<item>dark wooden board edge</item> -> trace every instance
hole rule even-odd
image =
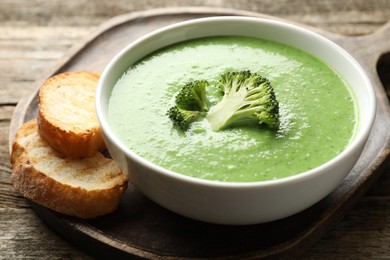
[[[313,243],[336,222],[342,217],[343,213],[353,206],[354,202],[364,194],[380,175],[384,163],[388,160],[389,148],[389,139],[388,134],[383,138],[384,146],[377,158],[369,164],[368,168],[371,172],[361,182],[356,184],[356,189],[349,191],[349,197],[339,198],[342,202],[340,206],[330,209],[326,213],[327,216],[320,216],[321,221],[315,226],[309,227],[298,236],[284,243],[268,248],[267,252],[250,252],[244,256],[252,258],[275,256],[288,256],[294,249],[296,255],[302,252]],[[185,12],[193,14],[197,13],[215,15],[242,15],[262,17],[277,19],[277,18],[250,12],[244,11],[216,8],[174,8],[172,9],[164,9],[130,14],[121,16],[113,19],[102,25],[97,32],[80,44],[74,47],[59,61],[57,66],[46,75],[41,82],[37,82],[36,89],[31,95],[21,100],[18,104],[11,122],[10,135],[10,140],[12,140],[16,130],[23,122],[34,116],[34,111],[28,111],[31,105],[36,99],[38,89],[43,80],[59,72],[66,64],[66,62],[75,57],[78,53],[103,32],[121,24],[135,19],[144,18],[160,15],[172,15]],[[85,242],[80,241],[84,246],[92,242],[91,251],[81,245],[81,248],[94,255],[97,254],[95,246],[103,244],[121,253],[125,252],[125,257],[131,255],[135,256],[134,252],[130,252],[106,243],[107,241],[91,238],[95,241],[88,241],[90,236],[77,225],[78,220],[70,219],[59,215],[38,205],[33,205],[34,209],[40,217],[46,221],[52,228],[72,242],[76,237],[81,236]],[[348,42],[352,40],[347,37],[339,36],[313,28],[313,30],[318,32],[332,39],[339,43],[345,40]],[[388,103],[383,102],[381,112],[385,115],[389,116]],[[353,37],[353,41],[359,43],[364,43],[368,37],[358,41]],[[380,87],[377,87],[378,96],[383,97]],[[87,223],[82,223],[85,227],[95,229]],[[376,82],[375,76],[371,75],[371,78]],[[172,257],[168,257],[159,256],[162,258],[170,259]],[[385,122],[385,126],[389,126],[389,122]],[[338,212],[337,216],[335,216],[334,212]],[[367,184],[362,187],[362,183]]]

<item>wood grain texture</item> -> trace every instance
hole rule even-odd
[[[99,24],[114,16],[130,12],[170,6],[202,5],[233,8],[255,11],[272,15],[311,25],[338,33],[353,35],[371,33],[390,19],[390,2],[386,0],[336,1],[332,0],[318,1],[310,0],[294,1],[271,0],[255,1],[164,1],[160,0],[150,1],[92,1],[82,0],[74,1],[0,0],[0,7],[0,179],[0,259],[18,258],[47,259],[89,259],[89,256],[63,240],[46,227],[32,212],[29,204],[18,195],[9,183],[8,133],[10,119],[15,105],[18,100],[33,90],[35,81],[43,77],[71,46],[90,34]],[[390,254],[390,173],[388,168],[375,186],[346,216],[342,221],[306,252],[301,259],[368,259],[387,259]],[[384,70],[383,75],[390,75]]]

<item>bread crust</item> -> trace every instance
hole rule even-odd
[[[78,71],[74,72],[67,72],[59,74],[47,80],[42,86],[39,93],[38,102],[38,131],[41,138],[51,145],[54,149],[62,153],[64,157],[73,158],[81,158],[91,156],[98,151],[105,149],[105,144],[96,115],[95,108],[94,98],[100,73],[84,71]],[[60,95],[67,95],[65,98]]]
[[[26,123],[18,129],[11,154],[14,154],[13,159],[13,168],[11,176],[11,182],[15,188],[25,197],[35,202],[53,210],[68,215],[75,216],[81,218],[92,218],[113,212],[118,206],[121,199],[128,185],[128,178],[118,167],[113,160],[106,158],[99,152],[95,153],[94,156],[82,159],[77,159],[61,158],[61,154],[55,150],[40,137],[37,132],[37,123],[35,119]]]
[[[44,173],[37,170],[34,166],[34,162],[30,161],[29,157],[27,153],[23,153],[16,161],[11,177],[11,181],[14,187],[25,197],[37,203],[55,211],[68,215],[86,219],[92,218],[110,213],[116,210],[123,195],[127,187],[127,181],[109,188],[101,190],[89,190],[79,187],[73,187],[67,184],[58,182],[48,176]]]
[[[38,136],[37,128],[37,124],[35,119],[33,119],[23,124],[17,131],[15,135],[14,139],[12,143],[12,147],[10,157],[10,161],[12,166],[14,165],[17,159],[26,149],[26,148],[30,142],[34,139],[37,134]]]
[[[17,131],[13,141],[10,159],[13,168],[11,176],[11,183],[23,196],[54,211],[81,218],[92,218],[113,212],[118,206],[128,184],[128,178],[118,167],[112,159],[105,158],[99,151],[105,149],[105,145],[96,115],[94,98],[97,84],[100,74],[95,72],[79,71],[59,74],[46,81],[41,88],[38,97],[38,117],[22,125]]]

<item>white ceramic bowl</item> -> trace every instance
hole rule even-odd
[[[129,173],[131,182],[145,195],[162,206],[179,214],[202,221],[221,224],[250,224],[267,222],[283,218],[303,210],[314,204],[323,198],[338,186],[350,171],[360,155],[365,144],[373,124],[376,111],[376,102],[372,86],[364,71],[350,55],[336,44],[313,32],[287,23],[265,19],[241,17],[211,17],[179,23],[153,32],[132,43],[115,56],[105,69],[98,85],[96,101],[97,113],[108,148],[114,159],[124,171]],[[220,36],[223,35],[248,36],[261,38],[283,43],[299,48],[316,56],[335,69],[350,85],[357,101],[359,113],[359,128],[353,141],[341,154],[324,164],[312,170],[281,179],[261,182],[241,183],[233,183],[204,180],[182,175],[168,170],[151,163],[128,149],[114,133],[107,121],[108,104],[111,91],[116,82],[130,66],[151,52],[171,44],[186,40],[208,36]]]

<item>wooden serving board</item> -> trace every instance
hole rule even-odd
[[[264,224],[243,226],[228,226],[208,224],[188,219],[163,209],[145,197],[130,185],[116,213],[90,220],[83,220],[62,215],[32,203],[34,211],[56,232],[83,250],[99,258],[118,258],[186,259],[241,259],[271,257],[289,257],[298,256],[307,248],[317,241],[367,191],[379,176],[389,157],[390,123],[390,115],[388,97],[377,75],[376,66],[381,55],[390,51],[390,45],[386,42],[390,37],[390,23],[371,35],[356,37],[345,37],[302,25],[325,36],[347,49],[363,66],[371,79],[376,91],[378,109],[375,124],[362,156],[353,169],[341,185],[323,200],[306,210],[288,218]],[[37,116],[37,91],[42,82],[51,76],[64,71],[85,70],[102,71],[114,54],[139,37],[151,31],[169,24],[190,19],[211,16],[236,15],[263,17],[273,19],[277,18],[255,13],[228,9],[192,8],[176,8],[147,11],[120,16],[103,24],[96,32],[83,42],[71,49],[46,76],[36,83],[36,90],[18,103],[11,123],[10,140],[13,139],[16,129],[24,122]]]

